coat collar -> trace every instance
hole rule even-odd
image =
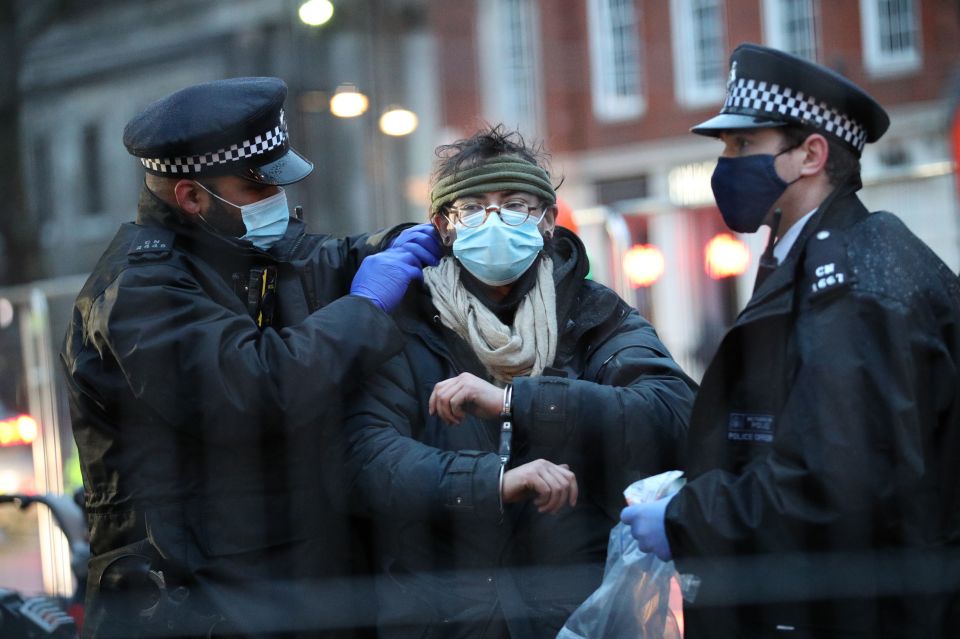
[[[576,235],[562,227],[558,227],[549,254],[554,263],[554,272],[557,291],[557,306],[559,338],[558,355],[570,350],[570,341],[575,342],[588,330],[603,323],[615,310],[621,299],[607,288],[584,286],[584,280],[589,271],[589,264],[584,245]],[[421,282],[414,282],[409,287],[402,306],[394,315],[396,323],[405,332],[419,336],[432,349],[448,358],[454,349],[462,361],[474,361],[483,369],[467,345],[452,331],[443,326],[426,285]]]
[[[788,314],[793,311],[795,301],[794,288],[803,263],[806,243],[820,231],[825,229],[846,230],[865,218],[869,213],[854,193],[861,187],[858,179],[846,182],[831,193],[820,206],[817,211],[805,226],[784,261],[763,282],[757,289],[737,319],[735,325],[739,325],[772,315]]]

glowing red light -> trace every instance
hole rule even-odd
[[[0,421],[0,447],[31,444],[36,438],[38,434],[38,426],[36,420],[28,415],[23,414]]]
[[[649,287],[661,277],[665,268],[665,262],[662,252],[656,246],[649,244],[635,245],[624,254],[623,261],[624,272],[634,287]]]
[[[714,279],[721,279],[743,274],[750,265],[750,253],[748,248],[742,241],[727,233],[722,233],[713,237],[707,244],[705,248],[705,270],[708,276]]]

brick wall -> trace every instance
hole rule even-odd
[[[593,115],[590,93],[590,64],[586,0],[539,0],[545,134],[547,146],[556,153],[586,151],[684,135],[691,126],[716,112],[720,103],[692,110],[678,105],[674,90],[674,72],[669,0],[637,0],[647,110],[640,117],[620,122],[600,122]],[[949,79],[960,67],[960,22],[955,3],[939,0],[921,0],[922,67],[914,72],[889,78],[871,78],[863,66],[859,2],[852,0],[841,2],[820,0],[820,62],[840,71],[865,88],[888,108],[906,103],[942,99]],[[476,0],[431,0],[431,22],[437,37],[444,125],[464,131],[472,129],[481,117],[478,55],[489,42],[479,46],[476,39]],[[724,9],[727,53],[742,41],[762,42],[761,0],[726,0]]]

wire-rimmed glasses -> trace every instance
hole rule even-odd
[[[487,205],[473,202],[449,207],[446,217],[453,224],[459,224],[468,228],[478,227],[485,223],[490,214],[496,212],[503,223],[509,226],[519,226],[523,224],[532,217],[537,224],[544,218],[547,206],[543,204],[531,204],[521,199],[510,199],[500,205],[493,204]]]

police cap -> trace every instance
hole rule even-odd
[[[774,127],[794,124],[807,127],[843,143],[859,157],[865,144],[878,140],[889,127],[889,117],[881,106],[863,90],[843,76],[829,69],[775,49],[747,43],[739,45],[731,55],[726,100],[718,115],[692,128],[691,132],[716,137],[724,130]]]
[[[215,81],[185,88],[149,105],[125,126],[123,141],[129,153],[139,158],[147,172],[158,176],[195,178],[204,176],[235,175],[263,184],[284,185],[303,179],[312,171],[313,165],[290,147],[283,105],[288,89],[281,79],[269,77],[247,77]]]

